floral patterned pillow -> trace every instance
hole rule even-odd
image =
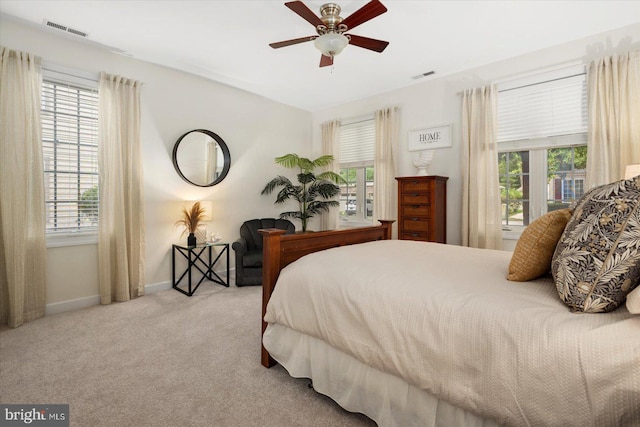
[[[627,294],[640,283],[640,176],[632,179],[620,181],[594,188],[586,193],[577,204],[572,217],[568,223],[554,253],[552,261],[552,272],[559,295],[563,302],[574,311],[594,313],[612,311],[624,302]]]

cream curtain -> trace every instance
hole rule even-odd
[[[41,87],[42,83],[40,58],[29,54],[0,47],[0,280],[0,323],[15,327],[44,315],[46,300],[46,259],[44,182],[40,111]]]
[[[321,135],[323,155],[332,155],[334,158],[332,165],[326,169],[338,173],[340,172],[339,146],[340,121],[329,121],[321,124]],[[321,226],[322,230],[333,230],[338,228],[339,224],[339,209],[332,209],[328,212],[321,213]]]
[[[99,253],[99,285],[102,304],[108,304],[114,301],[125,301],[144,294],[144,225],[142,171],[140,148],[140,83],[118,76],[101,73],[99,90],[100,95],[99,110],[99,170],[100,178],[99,237],[98,247]]]
[[[496,141],[497,127],[496,91],[494,87],[489,86],[464,91],[462,101],[462,163],[463,184],[462,215],[462,238],[464,246],[492,249],[502,249],[501,204],[498,168],[497,145]]]
[[[629,164],[640,163],[640,51],[635,51],[621,56],[616,55],[597,60],[591,63],[588,70],[589,116],[587,162],[587,188],[608,183],[624,178],[625,167]]]
[[[376,138],[374,164],[374,182],[373,219],[375,224],[378,219],[392,220],[397,218],[397,183],[395,179],[396,175],[397,148],[399,144],[400,111],[398,107],[389,108],[375,111],[375,124]]]

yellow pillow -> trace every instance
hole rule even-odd
[[[552,259],[555,249],[572,214],[572,210],[567,208],[550,212],[532,222],[524,231],[517,243],[510,262],[507,279],[513,281],[528,281],[549,273]]]

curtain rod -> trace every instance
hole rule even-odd
[[[77,79],[86,80],[94,83],[99,81],[99,72],[92,72],[84,70],[72,68],[61,65],[48,61],[43,61],[42,66],[42,70],[71,77]]]
[[[561,64],[521,74],[514,76],[498,79],[490,83],[497,85],[507,82],[517,80],[529,78],[533,76],[547,74],[556,72],[560,70],[583,67],[583,71],[571,76],[563,76],[556,79],[552,79],[527,85],[524,85],[520,87],[501,90],[499,92],[511,90],[536,84],[544,83],[564,78],[577,76],[578,75],[586,74],[586,64],[579,60],[577,61],[571,61]],[[463,91],[456,92],[456,95],[461,95],[465,92]]]
[[[533,86],[540,84],[547,83],[551,82],[579,76],[587,74],[585,73],[587,72],[583,72],[577,74],[561,77],[556,78],[529,84],[527,84],[520,86],[507,89],[500,90],[497,92],[505,92],[517,89]]]
[[[507,92],[513,90],[520,89],[541,84],[548,83],[565,79],[579,76],[584,75],[587,73],[585,72],[581,72],[583,73],[579,73],[567,76],[560,77],[546,80],[534,83],[527,84],[520,86],[515,87],[506,89],[498,90],[499,93],[503,92]],[[456,95],[461,95],[465,92],[463,91],[458,91],[460,92],[456,92]]]
[[[369,115],[352,118],[343,120],[340,120],[342,126],[343,125],[348,125],[360,123],[372,120],[376,117],[372,114],[373,115]]]

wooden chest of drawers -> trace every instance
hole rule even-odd
[[[398,239],[428,241],[446,243],[446,185],[447,177],[435,176],[418,176],[414,177],[397,177],[398,185]]]

